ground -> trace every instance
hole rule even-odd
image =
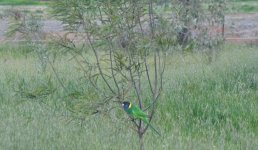
[[[258,43],[258,13],[253,13],[249,14],[239,14],[227,15],[226,18],[226,25],[225,32],[226,38],[228,41],[237,42],[245,42],[252,43],[257,45]]]
[[[258,12],[256,13],[247,13],[227,14],[225,18],[225,37],[226,41],[230,42],[239,43],[251,43],[257,45],[258,45]],[[61,22],[52,19],[48,19],[44,21],[44,29],[43,27],[44,32],[49,33],[59,33],[63,30]],[[16,37],[11,39],[7,39],[5,36],[5,32],[6,32],[8,26],[7,22],[8,23],[6,19],[1,19],[0,22],[0,42],[16,41],[21,39]],[[19,8],[17,9],[24,10],[28,10],[35,11],[39,10],[41,11],[47,8],[44,6],[19,6]],[[1,16],[1,10],[5,9],[9,6],[0,6],[0,18]],[[221,29],[217,29],[219,30],[214,30],[217,32],[221,32]]]

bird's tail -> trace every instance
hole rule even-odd
[[[152,131],[153,131],[160,136],[162,135],[150,124],[150,123],[147,118],[143,118],[145,119],[142,119],[145,124],[148,124],[146,125],[152,129]]]
[[[149,123],[147,124],[152,130],[153,131],[160,136],[162,135]]]

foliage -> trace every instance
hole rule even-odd
[[[224,39],[224,18],[226,7],[226,0],[212,0],[208,2],[207,1],[197,0],[187,1],[189,0],[173,0],[171,7],[175,10],[176,14],[172,20],[173,24],[175,24],[177,36],[178,43],[181,47],[182,51],[187,52],[198,52],[206,54],[211,58],[210,61],[213,61],[219,51],[220,47],[223,43]]]
[[[46,36],[43,30],[43,23],[42,14],[40,14],[29,12],[23,11],[19,11],[15,9],[11,9],[7,11],[7,15],[9,19],[8,22],[8,29],[6,33],[6,37],[11,37],[15,36],[20,37],[21,40],[25,40],[24,42],[30,45],[32,49],[36,52],[40,61],[40,65],[41,69],[40,70],[44,72],[47,66],[48,61],[48,53],[46,47],[46,43],[44,43],[45,37]]]

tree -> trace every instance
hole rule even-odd
[[[173,17],[172,23],[176,25],[177,42],[180,47],[182,51],[196,51],[205,54],[209,57],[209,61],[213,60],[215,54],[218,52],[220,45],[222,45],[224,40],[224,18],[226,2],[225,0],[212,0],[208,1],[198,0],[172,0],[172,7],[176,13]]]
[[[64,23],[67,32],[66,36],[60,39],[57,43],[70,52],[78,62],[78,64],[84,72],[85,76],[90,82],[100,100],[92,101],[91,106],[92,111],[96,113],[107,113],[113,110],[114,106],[121,105],[122,101],[128,100],[138,104],[141,109],[148,112],[150,122],[153,120],[157,105],[158,100],[161,94],[163,85],[163,74],[165,70],[165,54],[169,47],[169,36],[165,30],[167,25],[165,20],[160,16],[155,13],[153,8],[154,2],[151,0],[146,0],[140,1],[136,0],[124,1],[104,1],[98,0],[94,1],[74,0],[60,0],[55,2],[52,7],[53,9],[52,14]],[[133,124],[133,129],[137,132],[140,143],[140,149],[144,149],[143,137],[149,125],[144,125],[141,120],[132,120]],[[72,39],[67,36],[77,37]],[[87,47],[91,50],[87,51]],[[91,57],[93,54],[94,58]]]

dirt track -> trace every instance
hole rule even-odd
[[[227,15],[225,19],[226,19],[225,34],[227,41],[235,42],[248,43],[252,43],[258,45],[258,13],[254,13],[250,14],[241,14]]]
[[[227,15],[225,18],[225,37],[228,42],[245,43],[252,43],[258,45],[258,11],[257,13],[247,14],[239,14]],[[43,22],[43,28],[44,32],[49,33],[58,33],[62,31],[63,30],[61,22],[56,20],[55,20],[48,19]],[[5,33],[7,29],[8,25],[6,19],[0,18],[0,42],[17,41],[17,38],[9,39],[5,38]],[[33,11],[38,10],[43,10],[47,8],[40,6],[35,7],[35,6],[30,7],[26,6],[27,7],[22,7],[19,9],[28,9]],[[0,6],[0,12],[4,7],[5,6]]]

